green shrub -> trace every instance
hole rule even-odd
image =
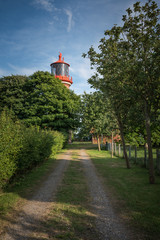
[[[53,137],[54,143],[53,141],[52,150],[52,155],[54,155],[63,148],[64,142],[65,142],[65,138],[63,134],[57,131],[51,131],[51,133]]]
[[[55,155],[63,146],[65,140],[63,134],[56,131],[47,130],[43,130],[38,127],[34,126],[27,128],[18,121],[13,120],[14,117],[9,110],[5,109],[0,116],[0,123],[1,121],[0,130],[0,187],[5,186],[9,181],[12,178],[16,175],[20,175],[25,173],[27,171],[38,165],[45,160],[47,160],[51,155]]]
[[[34,126],[24,129],[24,137],[22,147],[19,158],[18,165],[18,171],[20,172],[24,172],[27,170],[29,170],[36,166],[41,162],[48,158],[51,154],[52,153],[53,137],[49,132],[42,130],[38,129],[40,128]]]
[[[51,135],[50,131],[43,130],[42,132],[41,130],[41,141],[39,145],[39,150],[40,156],[42,159],[42,161],[49,158],[51,156],[52,152],[52,147],[54,144],[54,138],[52,134]]]
[[[6,109],[4,109],[0,116],[0,166],[0,186],[1,186],[5,185],[14,174],[16,172],[17,168],[17,162],[22,143],[21,132],[21,128],[19,122],[15,122],[12,120],[13,116],[11,112],[10,112]]]
[[[18,167],[17,171],[19,175],[19,173],[24,173],[25,171],[30,169],[34,166],[34,162],[38,160],[37,159],[39,156],[38,150],[37,146],[39,142],[38,136],[36,129],[32,127],[28,128],[24,128],[23,131],[23,138],[22,147],[19,156],[18,162],[17,163]]]

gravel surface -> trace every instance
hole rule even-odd
[[[114,212],[111,204],[107,196],[107,195],[103,189],[102,183],[100,181],[96,173],[96,171],[90,159],[86,153],[85,150],[81,150],[81,155],[80,153],[82,163],[83,163],[88,184],[88,186],[92,201],[91,203],[93,211],[96,216],[96,225],[100,234],[100,238],[103,240],[131,240],[136,239],[128,229],[124,225],[119,218]]]
[[[7,232],[4,237],[3,235],[0,239],[3,240],[26,240],[39,239],[37,238],[32,237],[35,231],[35,234],[38,230],[39,232],[41,222],[46,215],[47,214],[49,214],[49,210],[51,209],[51,205],[53,204],[53,200],[57,189],[63,177],[63,174],[68,164],[71,157],[71,151],[69,151],[64,154],[59,156],[58,158],[59,162],[57,166],[54,170],[49,176],[40,189],[35,194],[32,198],[33,199],[27,200],[26,204],[21,211],[17,219],[8,226]]]

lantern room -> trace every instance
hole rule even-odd
[[[69,88],[73,82],[72,81],[72,76],[70,79],[69,73],[69,69],[70,65],[68,63],[64,62],[64,57],[62,60],[62,53],[60,53],[59,56],[59,60],[51,64],[50,63],[51,69],[51,74],[52,74],[57,78],[59,78],[66,87]]]

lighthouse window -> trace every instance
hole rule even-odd
[[[57,67],[57,72],[56,72],[58,76],[63,75],[63,64],[58,64]]]
[[[52,65],[51,69],[51,73],[54,75],[61,76],[65,76],[69,77],[69,66],[67,64],[61,63],[56,64]]]
[[[51,73],[54,75],[56,75],[56,68],[54,67],[51,68]]]
[[[65,76],[67,76],[68,78],[69,74],[69,69],[68,65],[65,65],[65,70],[64,68],[65,72],[64,70]]]
[[[53,74],[56,75],[56,68],[53,68]]]

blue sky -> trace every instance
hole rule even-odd
[[[50,71],[50,64],[58,59],[59,52],[62,52],[62,56],[66,62],[70,64],[70,74],[73,78],[73,84],[70,88],[78,94],[83,94],[84,91],[89,92],[91,91],[87,82],[87,80],[91,75],[90,65],[88,60],[81,57],[83,53],[87,51],[92,44],[95,48],[99,45],[99,41],[104,35],[104,31],[111,28],[115,24],[120,25],[122,16],[127,8],[137,1],[129,0],[0,0],[0,77],[13,74],[20,74],[29,75],[38,70],[46,71]],[[144,3],[145,1],[140,1]]]

